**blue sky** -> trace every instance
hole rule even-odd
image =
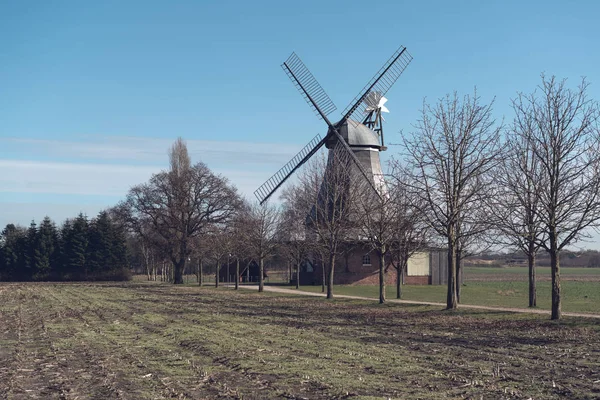
[[[324,124],[313,115],[279,66],[293,50],[297,52],[339,108],[332,116],[333,120],[401,43],[407,47],[415,59],[389,93],[386,140],[397,143],[399,130],[411,130],[424,100],[433,102],[448,92],[470,93],[475,86],[485,102],[495,97],[496,118],[511,120],[510,100],[518,91],[531,92],[540,81],[540,72],[568,79],[573,86],[585,75],[592,84],[589,95],[600,100],[600,23],[600,3],[593,1],[464,1],[376,2],[354,1],[211,1],[108,1],[0,2],[0,227],[11,221],[25,225],[48,214],[58,222],[81,211],[91,216],[122,199],[131,185],[141,183],[167,165],[167,148],[178,135],[186,139],[193,157],[226,176],[247,196],[318,133],[325,133]],[[391,146],[386,157],[400,150]]]

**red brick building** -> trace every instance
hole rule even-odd
[[[361,248],[355,248],[346,254],[337,257],[334,275],[334,284],[369,285],[379,284],[379,258],[375,252],[369,250],[366,246]],[[405,284],[418,285],[434,285],[447,284],[447,254],[445,250],[439,249],[427,249],[415,254],[409,259],[408,266],[404,280]],[[300,285],[320,285],[323,280],[323,274],[322,263],[317,259],[303,263],[300,272]],[[396,269],[389,263],[386,269],[386,284],[393,285],[396,281]],[[292,280],[295,280],[295,275],[292,275]],[[462,275],[460,281],[462,282]]]

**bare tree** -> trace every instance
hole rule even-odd
[[[212,224],[206,235],[206,240],[208,247],[208,252],[215,263],[215,287],[219,287],[219,282],[220,274],[223,263],[223,261],[227,259],[232,249],[232,233],[229,226],[226,224]]]
[[[571,89],[566,86],[566,80],[557,81],[555,77],[547,78],[542,74],[542,83],[539,87],[539,91],[528,95],[519,94],[513,105],[516,121],[521,121],[528,128],[525,134],[535,160],[539,163],[541,177],[543,184],[539,189],[539,207],[537,212],[542,226],[543,238],[539,243],[550,255],[552,280],[552,319],[561,319],[560,253],[565,247],[588,237],[590,228],[597,226],[600,219],[600,134],[598,126],[600,108],[597,102],[589,98],[587,94],[588,83],[584,79],[576,89]]]
[[[208,257],[210,252],[209,246],[209,242],[206,234],[198,234],[194,239],[192,243],[192,257],[194,257],[197,263],[196,268],[196,273],[198,285],[201,286],[203,285],[204,275],[203,277],[204,262]]]
[[[247,210],[242,203],[233,218],[231,225],[231,243],[230,250],[232,255],[235,259],[235,290],[239,290],[240,270],[240,261],[245,258],[245,254],[248,250],[248,246],[245,240],[245,214]]]
[[[274,255],[278,245],[277,236],[280,220],[280,211],[275,205],[266,204],[262,206],[257,203],[255,203],[246,208],[246,212],[244,216],[245,224],[244,234],[248,249],[259,266],[259,292],[264,291],[264,264],[266,260]]]
[[[139,247],[143,260],[144,266],[146,273],[148,281],[157,281],[157,276],[156,259],[155,250],[148,241],[143,238],[144,237],[139,237],[138,244],[139,242]]]
[[[509,133],[506,145],[507,151],[495,174],[496,186],[496,193],[490,199],[489,216],[493,218],[494,227],[499,234],[496,239],[497,243],[507,245],[521,251],[528,258],[529,307],[536,307],[537,303],[536,284],[536,258],[541,242],[545,241],[540,215],[540,195],[543,185],[539,161],[534,155],[530,140],[528,137],[534,126],[533,113],[516,116]]]
[[[496,237],[494,231],[494,221],[490,214],[485,206],[487,200],[494,196],[494,183],[489,181],[485,184],[486,190],[481,193],[477,196],[479,200],[470,203],[469,206],[464,208],[459,216],[459,223],[456,230],[457,243],[456,248],[456,262],[455,275],[457,302],[460,303],[461,299],[461,281],[463,262],[465,258],[473,255],[480,254],[491,249],[496,242]],[[491,174],[485,177],[486,180],[491,179]]]
[[[202,162],[191,165],[185,142],[179,137],[170,150],[170,169],[153,175],[148,183],[135,186],[129,191],[126,201],[119,206],[120,210],[125,213],[130,227],[139,234],[145,234],[141,227],[147,225],[151,227],[155,246],[159,247],[173,264],[173,280],[175,284],[182,284],[186,261],[191,252],[191,240],[195,237],[208,225],[214,223],[221,223],[231,218],[239,202],[236,189],[223,177],[215,174]]]
[[[317,246],[315,251],[324,255],[322,268],[326,268],[327,294],[328,299],[333,298],[334,273],[336,258],[343,250],[342,244],[353,238],[358,239],[358,218],[355,202],[361,191],[357,189],[361,183],[365,179],[363,175],[354,170],[347,152],[339,143],[329,153],[327,160],[322,157],[313,158],[301,175],[300,180],[302,201],[310,211],[307,217],[307,227],[315,237],[314,242]]]
[[[379,269],[379,304],[385,303],[385,280],[387,264],[386,257],[396,239],[396,235],[397,221],[399,217],[400,209],[396,203],[397,198],[394,193],[389,194],[388,185],[382,176],[378,186],[379,194],[374,191],[369,183],[365,181],[362,185],[358,185],[354,190],[358,189],[361,193],[357,198],[356,205],[358,213],[361,217],[359,220],[358,228],[360,232],[360,236],[366,238],[372,249],[378,255]]]
[[[283,245],[283,249],[292,264],[295,271],[295,281],[296,289],[299,289],[300,281],[300,272],[301,266],[308,258],[311,252],[314,248],[314,244],[311,239],[311,235],[307,234],[306,219],[312,209],[308,206],[312,203],[303,201],[302,185],[291,185],[286,188],[281,197],[284,201],[282,209],[282,222],[280,225],[279,239]]]
[[[408,179],[404,173],[405,169],[400,166],[397,161],[393,161],[391,180],[389,185],[392,204],[395,209],[394,219],[390,221],[393,224],[391,228],[393,232],[393,240],[390,247],[390,260],[392,265],[396,270],[396,299],[402,299],[402,286],[404,277],[407,273],[408,261],[413,255],[425,247],[428,230],[421,212],[423,205],[418,203],[423,202],[419,196],[415,196],[406,183]]]
[[[457,94],[445,96],[434,107],[424,103],[421,119],[415,125],[416,130],[411,136],[405,135],[404,141],[408,154],[408,158],[411,190],[424,201],[423,212],[428,224],[436,233],[445,238],[448,248],[448,276],[447,309],[454,309],[458,306],[457,289],[457,255],[459,244],[461,226],[473,217],[465,212],[481,202],[489,193],[490,181],[483,178],[493,167],[498,160],[500,146],[499,142],[501,127],[496,125],[492,115],[492,103],[488,105],[481,105],[476,90],[473,96],[466,95],[461,102]]]

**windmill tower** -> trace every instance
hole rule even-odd
[[[281,66],[312,109],[328,126],[327,134],[322,139],[320,135],[315,136],[302,150],[254,192],[261,205],[301,166],[307,161],[324,145],[329,149],[329,162],[334,162],[336,154],[344,153],[346,159],[352,164],[351,173],[359,173],[368,181],[373,189],[381,196],[385,190],[379,152],[386,150],[383,137],[382,112],[388,112],[384,105],[387,100],[383,97],[400,76],[413,58],[402,45],[388,60],[344,110],[342,118],[337,123],[331,123],[327,116],[337,109],[334,104],[311,73],[294,52]]]

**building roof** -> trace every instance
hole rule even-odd
[[[350,146],[365,147],[380,149],[381,145],[378,135],[366,126],[358,122],[352,120],[348,120],[338,127],[341,136],[345,138]],[[332,138],[328,140],[327,147],[332,148],[336,141],[335,136],[332,136]]]

